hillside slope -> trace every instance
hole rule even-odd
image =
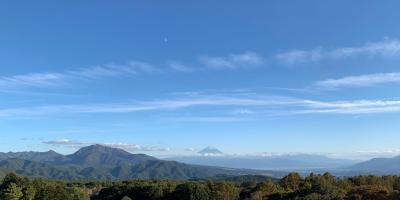
[[[217,167],[203,166],[186,164],[174,161],[168,161],[162,160],[143,154],[132,154],[123,150],[99,145],[91,145],[93,146],[84,147],[73,154],[64,156],[60,154],[53,154],[56,152],[50,152],[51,156],[36,156],[43,155],[36,152],[28,152],[8,154],[8,156],[0,158],[0,171],[3,174],[7,172],[14,172],[20,175],[56,179],[78,180],[81,179],[100,179],[104,180],[123,179],[201,179],[213,177],[220,175],[241,175],[252,174],[275,175],[273,171],[246,170],[232,169]]]
[[[374,172],[378,174],[381,173],[400,173],[400,156],[395,156],[397,157],[389,158],[374,158],[370,160],[356,164],[350,167],[349,169],[353,171],[364,172]]]

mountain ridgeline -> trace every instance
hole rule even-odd
[[[93,145],[91,146],[83,147],[75,153],[70,155],[65,156],[61,161],[61,163],[69,164],[73,164],[87,166],[97,166],[99,165],[108,166],[135,165],[143,162],[154,161],[159,161],[155,158],[144,154],[132,154],[121,149],[113,148],[108,147],[100,145]]]
[[[227,155],[215,156],[204,156],[202,154],[198,156],[189,156],[173,157],[168,159],[191,164],[202,165],[225,167],[240,168],[253,169],[276,170],[292,171],[305,170],[321,169],[328,170],[335,170],[346,167],[350,166],[359,162],[360,161],[351,160],[330,158],[322,155],[303,154],[291,155],[281,155],[272,157],[258,156],[231,156]]]
[[[389,158],[374,158],[370,160],[356,164],[350,167],[351,170],[356,171],[362,173],[367,173],[365,172],[376,174],[399,174],[400,172],[400,156],[395,156],[397,157]]]
[[[13,172],[23,176],[38,177],[51,179],[74,180],[105,180],[148,179],[203,179],[244,175],[260,175],[278,178],[285,176],[290,171],[300,171],[304,175],[311,172],[315,172],[322,173],[328,171],[339,176],[350,176],[360,174],[373,174],[377,175],[394,174],[400,173],[400,157],[388,158],[376,158],[368,161],[356,163],[356,161],[333,159],[327,157],[314,155],[284,155],[270,158],[260,157],[236,157],[226,156],[221,152],[211,148],[206,148],[207,151],[202,152],[201,156],[168,158],[170,160],[163,160],[144,154],[133,154],[121,149],[98,145],[91,145],[80,149],[75,153],[68,155],[63,155],[54,151],[40,152],[18,152],[0,153],[0,177],[10,172]]]
[[[214,167],[184,164],[179,162],[161,160],[154,157],[143,154],[132,154],[121,149],[113,148],[100,145],[93,145],[82,148],[73,154],[67,155],[59,154],[53,151],[43,152],[36,152],[0,153],[0,175],[10,172],[14,172],[20,175],[35,177],[40,177],[54,179],[74,180],[91,179],[113,180],[116,179],[200,179],[222,175],[228,175],[259,174],[270,175],[268,171],[230,169],[219,167]]]
[[[56,164],[61,164],[85,166],[94,166],[101,165],[105,166],[126,165],[131,165],[146,161],[159,160],[155,158],[144,154],[132,154],[121,149],[113,148],[108,147],[100,145],[90,145],[92,146],[83,147],[73,154],[67,155],[65,156],[56,152],[51,150],[46,152],[20,152],[12,153],[14,152],[0,154],[0,159],[4,160],[10,158],[18,158],[18,159]]]

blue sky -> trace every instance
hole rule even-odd
[[[396,1],[267,1],[221,1],[119,1],[115,2],[97,1],[38,1],[32,2],[14,1],[2,2],[0,6],[0,126],[1,132],[0,151],[46,150],[53,149],[67,154],[84,145],[99,143],[160,156],[186,154],[210,145],[230,154],[259,154],[265,152],[312,152],[347,157],[395,155],[400,152],[399,139],[400,95],[396,92],[400,87],[400,29],[398,25],[400,3]]]

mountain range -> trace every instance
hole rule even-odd
[[[144,154],[133,154],[121,149],[98,145],[91,145],[80,149],[75,153],[68,155],[63,155],[54,151],[40,152],[18,152],[0,153],[0,176],[4,176],[6,173],[14,172],[20,175],[53,179],[74,180],[94,180],[137,179],[203,179],[221,177],[230,177],[252,175],[260,175],[279,178],[287,174],[288,171],[297,171],[308,173],[312,171],[319,172],[331,171],[338,175],[346,176],[360,174],[374,174],[378,175],[387,174],[396,174],[400,173],[400,156],[389,158],[375,158],[367,161],[355,163],[356,161],[340,159],[335,159],[320,155],[303,154],[293,155],[282,155],[270,157],[256,156],[228,156],[215,149],[207,148],[207,153],[196,156],[177,157],[163,160]],[[220,156],[209,156],[208,149],[216,154]]]
[[[205,166],[193,165],[172,161],[161,160],[154,157],[143,154],[132,154],[121,149],[113,148],[100,145],[91,145],[80,149],[75,153],[68,155],[59,154],[53,151],[41,152],[36,152],[0,153],[0,175],[9,172],[14,172],[20,175],[56,179],[76,180],[81,179],[106,179],[110,180],[117,179],[202,179],[212,177],[219,175],[244,175],[248,174],[279,175],[272,171],[250,170]]]
[[[375,158],[365,161],[331,158],[323,155],[309,154],[286,154],[262,156],[243,156],[229,155],[221,153],[216,156],[211,156],[203,154],[199,152],[197,155],[191,156],[172,157],[167,159],[190,164],[237,168],[266,170],[291,171],[297,171],[305,175],[311,172],[322,173],[328,171],[338,176],[349,176],[371,174],[378,175],[400,174],[400,155],[392,158]]]
[[[340,159],[330,158],[326,156],[321,155],[307,154],[301,154],[269,156],[243,156],[225,155],[221,154],[218,156],[204,156],[204,154],[201,154],[193,156],[188,156],[172,157],[168,160],[173,160],[190,164],[215,166],[224,167],[241,168],[252,169],[275,170],[294,170],[317,169],[337,169],[347,167],[360,162],[355,160]]]

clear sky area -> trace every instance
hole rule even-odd
[[[208,146],[213,146],[228,154],[252,154],[295,152],[308,153],[320,153],[342,157],[393,155],[400,154],[400,50],[399,1],[350,1],[346,0],[330,1],[309,0],[305,1],[273,0],[235,1],[229,0],[171,1],[55,1],[51,0],[27,1],[0,1],[0,151],[45,151],[53,149],[62,153],[70,153],[83,146],[96,143],[123,148],[129,151],[159,156],[189,154]]]

